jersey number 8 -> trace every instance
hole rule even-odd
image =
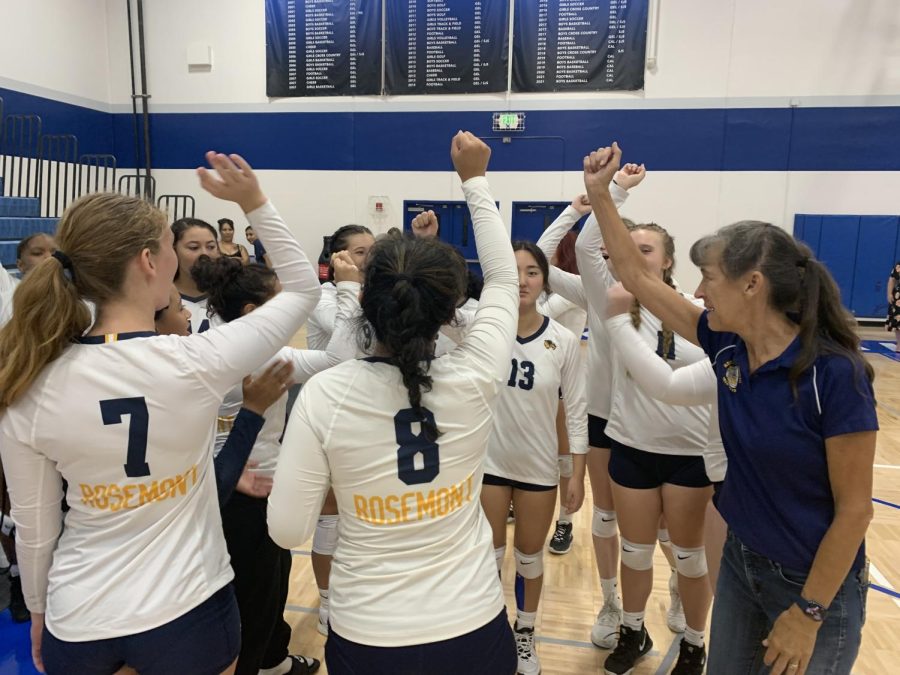
[[[439,446],[436,442],[428,440],[422,428],[417,433],[413,433],[413,423],[421,424],[413,408],[407,408],[399,411],[394,417],[396,441],[399,446],[397,453],[398,477],[407,485],[414,485],[428,483],[434,480],[440,470]],[[433,413],[424,407],[420,409],[428,422],[436,426]],[[422,467],[417,469],[415,465],[416,456],[422,454]]]

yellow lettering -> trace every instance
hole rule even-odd
[[[417,520],[423,520],[423,513],[427,513],[433,519],[435,516],[434,490],[430,490],[426,498],[421,491],[416,493],[417,505]]]
[[[370,520],[368,512],[367,503],[366,499],[361,495],[356,494],[354,497],[354,501],[357,517],[368,522]]]
[[[102,510],[108,509],[108,498],[106,494],[107,486],[105,485],[97,485],[95,488],[95,492],[96,496],[95,501],[96,507]]]
[[[94,500],[94,490],[90,485],[86,484],[79,484],[82,492],[82,501],[84,505],[96,507]]]
[[[111,511],[116,512],[122,508],[121,504],[122,498],[120,487],[117,484],[113,483],[107,486],[107,495],[110,501],[109,507]]]
[[[446,488],[440,488],[437,493],[437,512],[438,516],[444,516],[450,511],[449,500],[449,490]]]
[[[466,501],[469,502],[472,500],[472,476],[470,475],[467,479],[467,484]]]
[[[186,495],[187,488],[186,477],[188,474],[183,475],[178,475],[175,479],[175,486],[173,489],[173,497],[175,492],[179,490],[182,495]]]
[[[407,498],[411,498],[415,497],[415,494],[410,492],[402,494],[401,500],[402,518],[403,522],[409,522],[409,509],[406,503]]]
[[[391,524],[401,522],[401,515],[396,505],[399,501],[400,498],[396,495],[388,495],[385,500],[385,507],[389,514],[393,516],[392,520],[386,522]]]
[[[158,482],[154,480],[150,485],[143,484],[139,484],[140,497],[139,501],[139,505],[143,505],[150,502],[157,501],[160,499],[159,487]]]
[[[160,501],[168,497],[175,497],[175,480],[171,478],[167,478],[160,482]]]
[[[385,519],[384,500],[379,496],[374,496],[369,499],[369,508],[372,518],[371,522],[378,524],[385,524]]]
[[[463,503],[463,493],[462,482],[461,484],[452,486],[450,494],[451,502],[450,510],[455,510],[461,508]]]
[[[128,502],[132,499],[137,488],[134,484],[125,485],[122,489],[123,493],[123,501],[122,508],[130,509],[135,507]]]

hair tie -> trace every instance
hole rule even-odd
[[[63,273],[68,280],[74,283],[75,279],[75,273],[73,264],[70,258],[66,254],[59,250],[53,252],[52,257],[59,261],[62,267]]]

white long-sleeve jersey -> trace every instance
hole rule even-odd
[[[339,282],[337,286],[337,308],[333,332],[324,350],[283,348],[253,375],[261,374],[274,361],[290,361],[294,364],[293,381],[299,383],[305,383],[315,374],[357,356],[357,350],[355,345],[353,317],[357,316],[359,309],[359,284],[355,282]],[[288,397],[287,392],[267,409],[264,422],[248,459],[257,463],[254,471],[258,473],[273,474],[276,467],[281,446],[280,440],[284,432]],[[221,422],[233,421],[243,403],[242,386],[237,386],[228,393],[219,409],[219,423],[215,441],[215,454],[219,452],[230,434],[230,426]],[[222,322],[214,315],[213,326]]]
[[[274,354],[297,331],[316,304],[320,293],[315,271],[273,206],[267,203],[248,215],[249,223],[264,237],[285,291],[251,314],[216,329],[186,337],[139,334],[84,338],[43,369],[28,390],[6,410],[0,422],[0,449],[10,491],[23,589],[29,610],[44,613],[47,628],[59,639],[76,642],[112,638],[148,630],[172,621],[202,603],[233,578],[221,527],[212,460],[213,430],[210,424],[225,393]],[[68,482],[65,529],[61,507],[63,478]]]
[[[717,386],[715,373],[709,360],[705,359],[675,370],[671,369],[636,332],[629,316],[622,314],[610,318],[605,322],[614,352],[620,357],[627,372],[644,392],[662,402],[678,406],[710,405],[710,421],[707,447],[703,454],[706,473],[711,481],[719,482],[724,480],[727,462],[718,422]]]
[[[612,397],[606,432],[611,439],[630,447],[649,452],[676,455],[702,455],[709,442],[710,405],[674,406],[660,402],[644,392],[630,376],[621,360],[608,343],[612,366]],[[598,317],[605,317],[611,276],[600,250],[602,240],[596,220],[589,219],[576,241],[576,257],[587,298],[593,313]],[[665,354],[662,322],[642,306],[638,334],[673,370],[707,358],[702,349],[675,334]]]
[[[604,316],[598,316],[589,306],[581,277],[551,265],[549,283],[554,293],[585,310],[587,317],[588,334],[587,371],[587,413],[605,419],[609,418],[611,399],[612,373],[610,366],[610,350],[604,324]],[[582,215],[570,205],[545,231],[537,243],[549,260],[553,257],[561,240]],[[617,208],[621,208],[629,196],[627,191],[613,183],[609,189]],[[608,271],[602,278],[609,287],[616,282]],[[597,223],[592,213],[584,224]]]
[[[547,486],[556,485],[559,479],[556,419],[561,393],[565,408],[570,450],[573,454],[585,454],[587,450],[587,419],[583,362],[580,355],[580,341],[570,331],[546,316],[541,326],[532,336],[516,337],[506,386],[502,387],[495,405],[494,431],[490,439],[484,473],[522,482]]]
[[[441,434],[435,442],[428,442],[415,420],[398,369],[376,357],[347,362],[316,375],[305,385],[290,417],[269,502],[269,533],[285,549],[301,544],[313,533],[326,492],[332,486],[340,509],[339,539],[331,574],[329,618],[335,633],[362,644],[390,647],[427,643],[459,636],[487,624],[505,607],[494,558],[491,529],[479,504],[483,465],[493,421],[492,403],[508,378],[511,349],[518,321],[517,271],[508,236],[484,178],[473,178],[463,184],[486,281],[475,319],[458,348],[430,362],[433,389],[422,394],[422,405],[433,418]]]
[[[0,327],[4,326],[12,317],[13,301],[13,296],[15,289],[20,280],[15,278],[5,269],[0,267]]]

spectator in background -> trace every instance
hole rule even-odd
[[[217,220],[219,232],[221,236],[220,246],[220,251],[223,256],[236,258],[241,260],[242,264],[247,265],[249,262],[249,255],[245,246],[234,243],[234,224],[232,220],[227,218]]]
[[[264,264],[271,269],[272,266],[267,255],[266,250],[262,242],[259,238],[254,237],[253,245],[254,249],[254,257],[257,264]]]
[[[56,242],[51,235],[44,233],[37,233],[21,240],[18,245],[17,250],[17,266],[22,277],[23,277],[40,262],[49,257],[57,250]]]
[[[896,262],[889,276],[887,286],[887,291],[888,313],[886,321],[886,329],[893,332],[895,337],[895,353],[900,353],[900,282],[900,262]]]
[[[247,226],[245,229],[245,236],[249,244],[253,246],[257,238],[256,234],[252,226]]]

